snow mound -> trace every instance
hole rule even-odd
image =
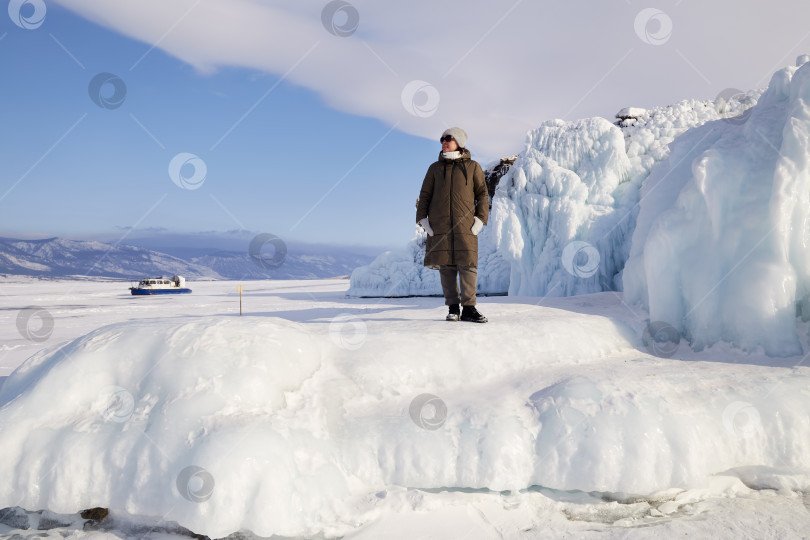
[[[748,351],[760,348],[770,355],[783,357],[802,353],[795,319],[796,307],[810,292],[810,228],[810,111],[810,64],[777,71],[758,103],[741,117],[712,122],[693,130],[674,141],[669,159],[654,170],[642,190],[641,208],[624,277],[625,301],[642,303],[649,311],[651,319],[668,323],[681,331],[697,349],[725,340]]]
[[[718,379],[713,385],[695,385],[695,376],[691,373],[650,381],[648,377],[595,379],[576,375],[537,392],[529,398],[542,427],[535,444],[535,457],[545,465],[536,467],[536,485],[576,487],[582,490],[645,495],[668,488],[692,488],[704,485],[709,477],[735,467],[732,463],[781,465],[781,471],[767,483],[750,481],[749,485],[768,489],[779,482],[797,490],[807,489],[810,441],[796,435],[807,430],[810,405],[802,390],[810,381],[806,376],[796,377],[785,383],[778,394],[769,395],[760,387],[744,383],[728,384]],[[682,391],[688,387],[691,395],[685,400]],[[805,472],[794,477],[797,470]]]
[[[286,433],[271,421],[261,422],[287,406],[286,393],[297,390],[320,366],[320,351],[309,335],[294,323],[279,319],[264,319],[245,325],[237,319],[215,320],[201,319],[182,322],[131,322],[101,328],[55,352],[32,357],[8,378],[0,391],[0,429],[3,434],[0,506],[19,505],[68,513],[98,506],[156,516],[167,514],[200,530],[232,531],[258,524],[245,514],[274,520],[282,530],[298,505],[320,505],[318,496],[300,499],[294,488],[306,490],[305,481],[318,482],[320,496],[339,498],[339,486],[329,480],[334,473],[328,465],[306,464],[296,484],[288,481],[294,457],[290,442],[298,440],[302,449],[313,446],[313,433]],[[215,464],[217,492],[228,495],[217,500],[215,509],[198,504],[211,495],[214,477],[199,468],[198,463]]]
[[[0,478],[0,505],[70,514],[96,506],[131,515],[158,516],[214,538],[247,529],[261,536],[344,535],[378,519],[398,502],[386,494],[402,489],[528,491],[538,486],[554,490],[646,495],[670,489],[702,488],[713,474],[735,475],[754,485],[779,485],[798,490],[810,488],[810,404],[804,395],[810,376],[786,374],[773,366],[705,365],[693,358],[694,368],[641,353],[638,332],[628,320],[592,314],[601,310],[630,315],[611,292],[557,301],[557,308],[489,303],[488,314],[499,314],[502,324],[448,326],[429,318],[401,323],[402,310],[385,312],[377,323],[348,315],[334,318],[328,325],[296,323],[273,317],[200,317],[119,323],[98,329],[60,349],[32,357],[8,378],[0,391]],[[743,466],[759,466],[755,476]]]

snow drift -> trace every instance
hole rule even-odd
[[[695,370],[639,352],[638,325],[611,292],[561,300],[557,309],[520,304],[500,306],[503,324],[445,326],[430,315],[391,326],[392,310],[383,313],[379,321],[337,316],[326,328],[272,317],[193,317],[120,323],[100,328],[60,349],[32,357],[0,387],[0,478],[0,507],[13,506],[70,514],[98,505],[129,514],[161,517],[214,538],[245,529],[262,536],[342,535],[385,514],[388,491],[406,488],[453,490],[486,489],[519,493],[536,486],[560,490],[646,495],[673,488],[703,488],[714,474],[756,464],[771,485],[807,490],[810,465],[810,404],[805,396],[810,379],[767,366],[695,363]],[[603,309],[627,315],[628,319],[595,315]]]

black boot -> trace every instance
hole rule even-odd
[[[460,312],[459,304],[453,304],[449,306],[449,312],[446,318],[447,321],[458,321]]]
[[[477,311],[475,306],[463,306],[463,309],[460,318],[461,321],[475,322],[480,323],[486,323],[488,319]]]

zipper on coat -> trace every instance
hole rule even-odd
[[[451,230],[450,228],[451,258],[451,264],[455,264],[454,234],[455,224],[453,218],[452,207],[453,209],[453,176],[456,163],[454,161],[451,168],[450,179],[450,195],[449,199],[450,203],[450,222]],[[446,166],[445,169],[446,172]]]

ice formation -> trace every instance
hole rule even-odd
[[[569,122],[553,120],[528,133],[526,143],[516,162],[501,179],[492,201],[489,223],[479,236],[478,294],[557,296],[621,289],[621,272],[630,251],[630,242],[639,208],[639,189],[654,166],[669,155],[669,143],[689,129],[715,119],[737,116],[755,103],[762,91],[740,92],[711,101],[686,100],[671,106],[651,109],[627,108],[617,113],[617,124],[598,118]],[[442,295],[437,272],[423,269],[425,233],[419,228],[403,252],[386,252],[370,265],[357,268],[352,274],[348,296],[383,296]],[[488,170],[500,162],[487,164]]]
[[[627,108],[617,114],[618,122],[614,124],[600,118],[566,122],[559,120],[549,121],[528,134],[526,144],[517,161],[500,182],[494,198],[491,219],[498,251],[510,265],[509,295],[564,296],[609,290],[621,290],[621,273],[630,251],[630,242],[639,208],[639,189],[655,165],[668,156],[670,143],[690,128],[724,116],[737,114],[754,104],[760,92],[756,91],[715,102],[688,100],[670,106],[651,109]]]
[[[797,332],[796,308],[810,293],[810,102],[810,63],[777,71],[758,103],[741,117],[709,122],[674,141],[668,161],[655,168],[643,187],[641,208],[624,274],[625,301],[641,303],[648,308],[651,320],[663,321],[679,329],[697,349],[725,340],[747,351],[761,347],[770,356],[800,355],[802,349]]]

